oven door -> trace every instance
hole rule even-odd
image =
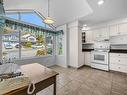
[[[100,64],[107,65],[108,63],[108,52],[98,51],[92,51],[91,54],[91,59],[92,63]]]

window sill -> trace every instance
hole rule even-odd
[[[34,59],[38,59],[42,58],[53,57],[53,55],[47,55],[43,56],[35,57],[30,57],[26,58],[16,59],[15,61],[27,60]]]

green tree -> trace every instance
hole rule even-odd
[[[43,44],[45,43],[44,37],[43,39],[43,36],[39,35],[41,36],[38,35],[36,39],[37,40],[37,44],[40,44],[38,45]]]
[[[31,48],[32,46],[32,42],[26,42],[25,45],[26,48]]]

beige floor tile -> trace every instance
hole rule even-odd
[[[122,93],[114,92],[112,91],[110,95],[127,95],[126,93]]]
[[[57,66],[50,67],[59,73],[59,74],[57,78],[57,95],[127,95],[127,75],[119,73],[113,72],[107,72],[95,69],[90,68],[88,67],[84,67],[80,69],[66,68],[64,68]],[[53,87],[50,87],[50,92],[48,93],[44,92],[42,93],[46,93],[45,95],[51,94],[52,95]],[[39,94],[42,95],[44,94]]]
[[[110,95],[111,89],[108,89],[100,87],[96,87],[93,92],[93,95]]]

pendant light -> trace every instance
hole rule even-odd
[[[98,5],[103,5],[104,4],[104,0],[99,0],[98,3]]]
[[[50,17],[49,8],[50,10],[50,6],[49,2],[50,4],[49,0],[48,1],[48,17],[45,18],[44,21],[46,24],[53,24],[55,21]]]

